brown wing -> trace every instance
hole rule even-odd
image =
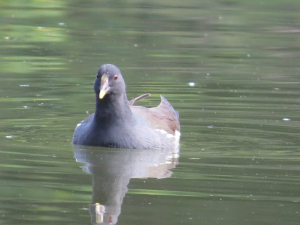
[[[133,99],[129,101],[129,104],[132,105],[136,102],[144,98],[151,96],[149,93],[145,93],[147,94],[144,94]]]
[[[131,111],[132,109],[133,114],[137,114],[147,120],[150,124],[150,126],[154,129],[161,129],[171,134],[175,134],[175,130],[180,131],[179,117],[179,113],[173,109],[172,105],[162,96],[161,97],[161,102],[158,107],[149,108],[138,106],[131,106]]]

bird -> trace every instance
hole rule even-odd
[[[180,130],[179,114],[172,106],[167,99],[160,95],[161,101],[159,105],[151,108],[140,106],[135,106],[134,103],[151,95],[149,94],[144,94],[128,101],[126,91],[126,84],[119,68],[112,64],[104,64],[99,69],[94,84],[94,90],[96,97],[96,104],[95,113],[90,115],[76,126],[72,141],[73,145],[96,146],[135,149],[162,149],[171,148],[169,149],[179,148]]]

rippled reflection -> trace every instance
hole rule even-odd
[[[81,146],[74,146],[74,156],[77,162],[85,163],[85,165],[81,167],[83,171],[92,174],[92,185],[93,189],[92,197],[92,201],[90,205],[90,210],[91,220],[93,224],[116,224],[121,213],[121,208],[124,196],[125,196],[128,189],[127,187],[131,178],[156,178],[160,179],[170,177],[173,173],[169,170],[173,168],[178,164],[179,150],[145,150],[123,149],[116,149],[100,148]]]

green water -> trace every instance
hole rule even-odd
[[[22,1],[1,1],[0,7],[0,224],[98,224],[107,219],[107,224],[173,224],[300,224],[300,130],[300,68],[300,5],[298,0],[278,1],[200,1],[196,0],[180,1],[124,1]],[[73,148],[71,141],[75,125],[94,111],[93,83],[98,69],[103,63],[112,63],[120,68],[126,81],[129,100],[146,92],[152,96],[138,103],[150,107],[159,104],[159,93],[167,98],[180,113],[181,131],[180,152],[127,150],[100,148]],[[105,206],[106,214],[102,216],[100,204]]]

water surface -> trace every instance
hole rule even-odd
[[[83,1],[9,1],[0,3],[0,52],[0,114],[1,118],[0,143],[0,224],[12,224],[154,224],[298,224],[300,220],[299,212],[300,188],[299,124],[300,96],[299,58],[300,8],[298,1],[184,1]],[[150,97],[138,103],[148,107],[159,105],[159,93],[167,98],[180,113],[181,135],[180,152],[128,150],[100,148],[76,148],[71,145],[72,134],[77,123],[94,111],[93,83],[98,69],[103,63],[113,63],[120,68],[126,81],[128,98],[131,99],[143,93],[152,93]]]

